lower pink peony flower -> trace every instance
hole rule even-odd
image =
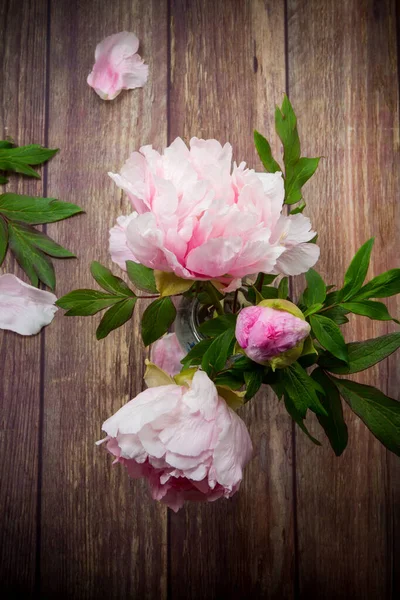
[[[281,172],[258,174],[241,164],[232,166],[232,148],[229,143],[223,146],[216,140],[191,139],[189,148],[178,138],[161,155],[149,145],[132,154],[123,167],[120,174],[109,173],[117,185],[127,192],[134,210],[129,216],[119,218],[118,225],[110,231],[110,251],[113,260],[123,267],[126,260],[133,260],[156,270],[172,272],[180,278],[203,280],[218,279],[232,289],[239,287],[241,278],[259,272],[295,275],[305,272],[319,259],[319,247],[309,241],[315,236],[309,219],[301,214],[287,216],[281,215],[284,199],[284,183]]]
[[[10,330],[21,335],[32,335],[36,334],[45,326],[51,323],[57,310],[55,303],[57,298],[53,293],[38,289],[24,282],[12,274],[5,274],[0,276],[0,329]]]
[[[181,346],[175,333],[169,333],[158,340],[152,345],[151,352],[151,362],[167,373],[171,376],[178,374],[182,370],[182,365],[180,361],[184,358],[185,354]]]
[[[267,364],[277,357],[295,348],[299,347],[299,355],[290,357],[290,362],[286,361],[282,366],[286,366],[298,358],[303,348],[298,346],[310,334],[310,325],[303,319],[284,310],[279,310],[266,306],[258,305],[242,309],[238,316],[236,327],[236,338],[240,346],[252,361],[262,364]],[[277,301],[282,305],[284,301]],[[286,301],[287,305],[292,304]],[[294,308],[300,313],[299,309]]]
[[[134,478],[147,477],[153,499],[161,501],[176,512],[183,506],[184,501],[213,501],[222,497],[229,498],[237,491],[242,479],[243,469],[252,456],[252,444],[245,424],[218,394],[215,386],[204,371],[196,371],[189,388],[173,384],[149,388],[125,405],[103,424],[102,428],[107,434],[107,448],[127,469],[129,475]]]
[[[139,87],[143,87],[147,80],[148,76],[148,67],[137,53],[139,46],[139,40],[135,34],[128,32],[121,32],[113,35],[106,38],[97,45],[95,53],[95,63],[92,70],[87,79],[87,82],[103,100],[111,100],[117,97],[123,89],[133,89]]]

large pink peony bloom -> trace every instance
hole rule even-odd
[[[239,488],[244,467],[251,458],[252,444],[245,424],[218,394],[215,386],[204,372],[198,371],[194,376],[190,388],[173,384],[149,388],[125,405],[103,424],[102,428],[107,434],[107,449],[116,457],[116,461],[125,465],[130,476],[134,478],[147,477],[153,498],[160,501],[176,511],[183,506],[184,500],[199,501],[212,501],[222,497],[231,497]]]
[[[295,347],[310,334],[310,325],[304,320],[286,311],[258,305],[242,309],[238,316],[236,327],[236,339],[249,358],[258,363],[263,364]]]
[[[106,38],[96,46],[95,55],[95,63],[92,70],[87,79],[87,82],[103,100],[111,100],[117,97],[122,89],[133,89],[139,87],[143,87],[147,80],[148,76],[148,67],[137,53],[139,46],[139,40],[135,34],[128,32],[121,32],[113,35]]]
[[[109,173],[117,185],[127,192],[135,212],[128,217],[121,217],[110,233],[110,249],[113,260],[123,267],[124,260],[133,260],[155,269],[174,273],[179,277],[189,279],[222,279],[226,283],[238,281],[245,276],[260,272],[296,275],[307,271],[319,258],[319,248],[314,244],[308,243],[314,236],[309,219],[301,214],[286,217],[281,214],[284,198],[284,184],[281,174],[258,174],[246,168],[244,163],[232,166],[232,147],[227,143],[223,148],[218,141],[192,138],[189,149],[178,137],[161,155],[150,146],[145,146],[130,156],[119,174]]]
[[[0,329],[10,330],[22,335],[32,335],[36,334],[45,326],[51,323],[57,310],[55,303],[57,299],[53,293],[38,289],[24,282],[12,274],[5,274],[0,276]]]

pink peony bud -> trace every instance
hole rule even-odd
[[[218,394],[217,389],[206,373],[197,370],[189,387],[173,384],[149,388],[125,405],[103,424],[102,428],[107,434],[107,448],[127,469],[129,475],[134,478],[147,477],[153,498],[164,503],[175,511],[179,510],[185,501],[212,501],[222,497],[229,498],[236,492],[242,479],[243,469],[252,456],[252,444],[245,424]]]
[[[249,358],[257,363],[265,365],[269,364],[274,368],[287,366],[296,360],[300,356],[303,346],[303,342],[310,332],[310,326],[304,319],[300,310],[290,302],[282,300],[275,301],[265,301],[256,306],[245,308],[239,314],[236,326],[236,338],[239,344]]]
[[[139,40],[135,34],[128,32],[122,32],[109,36],[97,45],[95,53],[95,63],[92,70],[87,79],[87,83],[91,86],[102,99],[109,100],[116,98],[123,89],[133,89],[139,87],[143,87],[147,80],[148,76],[148,67],[137,53],[139,45]]]
[[[181,360],[185,355],[185,353],[181,347],[175,333],[170,333],[157,340],[153,345],[151,351],[151,361],[157,366],[173,377],[181,371],[182,367]]]

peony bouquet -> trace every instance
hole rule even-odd
[[[365,282],[374,239],[367,241],[357,252],[339,285],[327,285],[313,267],[320,256],[316,233],[303,211],[306,206],[301,189],[318,168],[319,158],[302,158],[295,114],[287,96],[275,114],[276,131],[283,145],[283,169],[273,157],[269,142],[255,131],[255,143],[266,173],[256,173],[243,162],[232,164],[232,146],[213,140],[191,139],[188,147],[179,137],[162,153],[146,145],[129,157],[119,174],[109,175],[127,195],[132,209],[120,217],[110,231],[110,256],[126,274],[135,289],[98,262],[92,263],[91,272],[101,289],[74,290],[56,302],[69,316],[92,315],[107,308],[96,331],[99,340],[131,319],[137,300],[149,300],[140,325],[144,346],[153,345],[145,374],[146,389],[103,423],[106,448],[133,478],[147,477],[153,497],[177,511],[186,500],[204,501],[233,496],[240,484],[244,467],[251,457],[252,445],[246,426],[236,411],[256,394],[262,385],[270,386],[297,424],[315,445],[321,443],[308,432],[305,420],[308,411],[314,412],[336,455],[340,455],[346,447],[348,435],[341,404],[342,398],[390,451],[400,454],[400,404],[373,387],[354,382],[346,376],[365,370],[393,353],[400,345],[400,332],[356,343],[346,343],[341,330],[351,314],[381,320],[394,320],[380,299],[400,293],[400,269],[393,269]],[[305,274],[306,286],[301,296],[293,298],[288,277]]]

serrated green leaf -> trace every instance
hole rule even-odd
[[[223,333],[228,329],[235,329],[237,319],[237,315],[229,314],[225,314],[216,317],[205,322],[200,325],[199,329],[202,334],[209,337],[215,337]]]
[[[307,409],[310,409],[317,414],[322,414],[327,415],[327,413],[317,396],[317,389],[323,394],[323,389],[315,382],[299,364],[295,362],[287,368],[282,370],[280,374],[280,379],[284,386],[285,392],[290,398],[303,419],[306,415]]]
[[[203,357],[205,353],[211,344],[213,340],[211,338],[207,338],[198,342],[196,345],[194,345],[184,358],[181,361],[185,368],[194,365],[200,365]]]
[[[65,219],[82,212],[82,209],[75,205],[70,203],[60,201],[53,198],[40,198],[21,195],[10,193],[0,194],[0,213],[9,219],[34,225],[54,222]]]
[[[130,279],[135,286],[139,289],[143,291],[154,293],[158,293],[155,280],[154,273],[153,269],[147,267],[138,263],[131,261],[126,261],[127,273]]]
[[[281,299],[286,299],[288,295],[289,289],[289,282],[287,277],[283,277],[279,283],[278,288],[278,293],[277,297]]]
[[[307,306],[311,306],[315,304],[323,304],[326,298],[326,286],[321,276],[313,269],[309,269],[305,275],[307,283],[308,288],[307,293]]]
[[[385,304],[380,302],[363,300],[365,301],[355,301],[343,303],[342,302],[341,306],[348,311],[355,314],[367,317],[374,320],[393,320],[397,321],[391,317]]]
[[[273,159],[271,148],[269,143],[259,132],[255,130],[254,133],[254,140],[256,149],[261,161],[267,172],[272,173],[282,170],[278,163]]]
[[[28,242],[48,255],[55,258],[74,258],[75,255],[55,242],[47,235],[24,223],[12,222],[14,229],[18,231],[19,235],[23,237]]]
[[[96,332],[96,336],[98,340],[105,338],[110,332],[120,327],[129,320],[132,316],[137,297],[134,298],[127,298],[114,305],[106,311],[101,320]]]
[[[374,238],[372,238],[362,245],[355,255],[350,264],[350,265],[345,274],[343,289],[339,291],[339,299],[345,301],[353,297],[361,288],[366,276],[369,266],[371,253],[374,242]]]
[[[203,370],[211,377],[216,374],[224,368],[234,341],[235,337],[234,329],[228,329],[218,336],[214,338],[211,344],[204,354],[201,364]]]
[[[154,342],[167,332],[169,327],[172,325],[176,315],[176,310],[170,298],[171,297],[163,297],[152,302],[146,309],[142,318],[141,329],[142,337],[145,347]]]
[[[0,217],[0,267],[3,262],[7,251],[8,243],[8,229],[7,224],[1,216]]]
[[[325,394],[320,396],[321,402],[327,411],[328,415],[317,415],[318,420],[323,428],[336,455],[340,457],[347,445],[348,439],[348,433],[347,426],[344,420],[342,404],[339,393],[336,387],[329,377],[319,368],[313,371],[311,377],[324,388]]]
[[[318,363],[325,369],[336,374],[351,374],[359,372],[369,368],[388,357],[400,347],[400,332],[396,332],[361,342],[355,342],[347,345],[348,355],[348,364],[337,360],[334,356],[323,354],[319,357]]]
[[[292,418],[297,424],[300,428],[315,445],[321,446],[320,442],[310,434],[307,428],[304,423],[304,417],[300,411],[297,408],[290,396],[284,394],[279,387],[275,385],[271,386],[279,399],[283,395],[284,395],[284,403],[287,411]]]
[[[21,147],[0,147],[0,170],[9,171],[13,171],[35,177],[40,179],[40,175],[29,165],[37,165],[42,164],[50,159],[59,150],[55,150],[44,148],[39,145],[35,144]]]
[[[30,278],[32,285],[37,287],[39,280],[53,290],[55,286],[55,274],[53,266],[49,258],[40,250],[31,244],[11,221],[8,225],[9,235],[9,246],[16,258],[19,264]]]
[[[315,336],[321,345],[339,359],[347,362],[348,358],[346,345],[342,334],[338,326],[330,319],[321,315],[314,314],[310,318],[310,323]]]
[[[348,403],[350,407],[361,419],[379,441],[391,451],[400,457],[400,403],[384,394],[379,390],[373,387],[357,383],[353,381],[331,377],[344,400]]]
[[[355,301],[372,298],[386,298],[400,293],[400,269],[396,268],[383,273],[374,278],[361,288],[352,299]]]
[[[105,290],[111,293],[124,296],[135,297],[134,293],[122,279],[116,276],[107,268],[102,265],[97,261],[93,261],[91,265],[91,274],[98,284]]]
[[[318,166],[320,159],[319,157],[313,158],[301,157],[293,167],[290,178],[287,177],[285,181],[285,203],[290,205],[299,202],[302,198],[302,194],[301,189],[304,185],[312,176],[315,172]]]
[[[88,289],[79,289],[71,292],[58,299],[56,305],[68,311],[64,316],[88,316],[93,315],[100,311],[113,305],[125,299],[125,297],[112,295],[101,291]]]

